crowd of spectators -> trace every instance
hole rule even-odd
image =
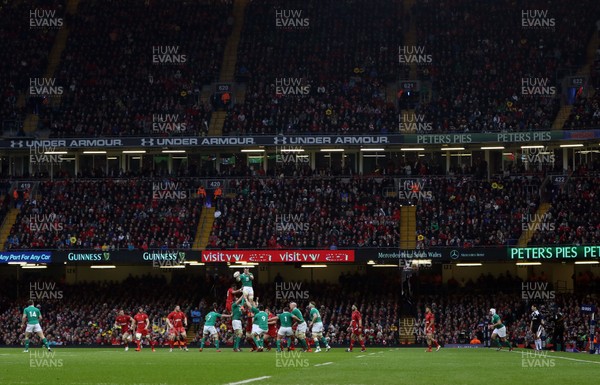
[[[559,107],[562,89],[560,83],[564,70],[570,68],[572,75],[585,64],[587,44],[594,31],[599,4],[594,1],[585,1],[582,8],[574,8],[561,1],[541,1],[528,4],[526,8],[516,7],[512,1],[502,1],[490,4],[469,0],[419,1],[411,11],[411,17],[417,21],[417,42],[432,55],[431,65],[419,66],[419,79],[431,83],[432,99],[418,105],[416,111],[425,115],[425,121],[433,122],[433,132],[468,132],[525,131],[547,129],[551,127]],[[556,87],[555,93],[527,95],[522,89],[522,80],[527,78],[548,80],[548,86]],[[553,20],[554,26],[541,27],[541,23],[548,23]],[[570,28],[575,22],[583,28]]]
[[[584,129],[597,128],[600,123],[600,44],[596,49],[594,62],[590,69],[590,75],[585,84],[575,90],[575,102],[572,110],[564,126],[564,129]],[[600,18],[596,23],[597,34],[600,36]]]
[[[238,80],[248,81],[245,102],[236,104],[228,113],[223,132],[228,135],[280,133],[374,133],[389,132],[397,123],[397,117],[393,103],[386,103],[386,82],[396,80],[396,48],[402,40],[404,25],[396,19],[400,5],[394,2],[377,2],[295,1],[282,3],[275,0],[249,3],[238,52],[237,73]],[[278,86],[289,80],[300,81],[299,86],[306,86],[305,92],[292,94]],[[308,20],[303,28],[284,28],[277,25],[298,18]]]
[[[535,176],[499,177],[484,181],[468,176],[432,177],[416,175],[409,178],[373,177],[334,178],[330,177],[291,178],[240,179],[229,184],[229,195],[216,204],[220,216],[215,220],[207,248],[279,248],[294,247],[311,248],[394,247],[399,241],[400,207],[412,203],[417,206],[417,248],[442,246],[469,247],[512,244],[519,239],[524,225],[536,211],[539,204],[539,190],[543,179]]]
[[[93,249],[97,250],[134,249],[189,249],[193,243],[202,203],[196,199],[190,199],[195,187],[190,185],[190,181],[164,178],[166,179],[136,179],[88,180],[66,180],[41,182],[35,196],[25,202],[10,233],[7,242],[7,249]]]
[[[597,219],[597,214],[600,210],[600,205],[597,193],[600,186],[600,176],[589,175],[586,177],[572,176],[563,187],[555,189],[551,202],[551,207],[542,219],[539,227],[530,241],[530,245],[579,245],[598,244],[600,240],[600,224]]]
[[[348,2],[268,0],[248,3],[237,56],[236,81],[246,83],[244,102],[230,100],[223,135],[306,133],[367,134],[399,132],[399,116],[411,109],[431,127],[427,132],[495,132],[542,130],[551,127],[561,104],[563,77],[574,74],[585,64],[588,41],[597,28],[598,1],[585,0],[578,8],[557,0],[537,0],[524,9],[507,0],[488,5],[474,0],[440,0],[419,2],[409,9],[401,1],[373,2],[362,0]],[[232,0],[216,0],[159,2],[154,0],[82,2],[73,15],[67,14],[64,0],[47,0],[40,9],[53,10],[70,31],[55,77],[64,92],[57,103],[44,98],[29,98],[29,107],[26,111],[16,103],[31,78],[43,76],[58,28],[32,28],[16,15],[31,11],[26,4],[3,4],[1,36],[8,45],[0,65],[1,111],[5,128],[18,126],[27,112],[40,115],[39,128],[49,130],[53,137],[79,136],[174,135],[206,135],[213,107],[200,97],[202,89],[218,79],[225,46],[233,28]],[[565,126],[569,129],[593,128],[598,122],[598,96],[586,91],[577,94],[575,107]],[[408,78],[412,64],[399,62],[400,46],[431,58],[416,66],[422,89],[419,97],[395,90],[395,97],[389,97],[389,85]],[[556,90],[547,95],[528,95],[522,91],[522,79],[546,80]],[[588,85],[598,86],[599,59],[595,61]],[[299,93],[292,94],[278,86],[298,81]],[[416,33],[415,47],[408,47],[407,33],[412,27]],[[158,61],[171,55],[182,55],[175,64]],[[549,27],[526,26],[540,22],[553,21]],[[174,118],[179,125],[155,124]]]
[[[45,0],[38,3],[36,8],[27,2],[9,2],[5,1],[0,4],[0,37],[3,47],[0,51],[0,116],[4,135],[20,133],[25,113],[35,111],[35,105],[48,102],[47,98],[34,96],[30,97],[30,79],[45,77],[49,54],[59,28],[51,25],[58,25],[65,17],[65,0]]]
[[[534,176],[515,176],[482,181],[465,178],[437,178],[423,179],[427,182],[425,189],[432,191],[436,199],[422,199],[417,202],[417,230],[419,234],[417,247],[425,248],[439,246],[468,247],[515,244],[530,219],[536,212],[540,202],[540,185],[544,179]]]
[[[40,128],[49,129],[54,137],[76,136],[81,137],[143,135],[165,136],[176,135],[196,135],[207,132],[212,107],[200,99],[202,87],[214,81],[218,76],[223,57],[224,46],[232,28],[231,2],[218,0],[188,1],[178,0],[169,2],[138,0],[125,2],[116,1],[82,2],[69,25],[69,37],[56,75],[58,83],[65,88],[59,106],[49,106],[42,111]],[[180,125],[154,124],[168,122]]]

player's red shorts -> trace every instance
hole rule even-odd
[[[426,330],[426,334],[434,334],[435,332],[435,328],[433,327],[431,328],[427,328]]]
[[[227,301],[226,304],[226,308],[229,313],[231,313],[232,309],[232,303],[234,302]]]
[[[359,328],[352,328],[352,334],[359,336],[361,336],[363,334],[362,330],[360,331],[359,332]]]
[[[267,335],[274,339],[278,338],[277,337],[277,330],[272,328],[269,328],[268,331]]]
[[[126,334],[130,334],[130,330],[129,327],[121,327],[121,334],[125,335]]]
[[[143,336],[147,336],[149,333],[150,332],[146,329],[137,329],[136,332],[137,335],[138,333],[142,335]]]
[[[169,334],[182,334],[186,332],[185,327],[174,327],[170,329],[169,330]]]

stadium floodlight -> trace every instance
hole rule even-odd
[[[526,145],[524,146],[519,147],[522,149],[537,149],[544,148],[544,146],[542,145]]]
[[[8,265],[25,265],[28,263],[26,262],[16,262],[12,261],[14,262],[8,262]]]
[[[443,147],[439,150],[444,151],[461,151],[465,150],[465,147]]]
[[[165,265],[159,267],[162,269],[185,269],[186,267],[186,266],[182,264],[180,265]]]
[[[205,263],[204,263],[197,261],[185,261],[184,264],[186,264],[190,266],[205,266]]]
[[[243,262],[245,263],[235,264],[230,265],[227,267],[234,269],[252,268],[252,267],[260,265],[258,263],[250,262]]]
[[[543,264],[540,262],[517,262],[516,265],[519,266],[539,266]]]
[[[146,152],[146,150],[123,150],[122,153],[125,154],[145,154]]]
[[[325,268],[328,266],[325,264],[302,264],[301,267],[304,268]]]
[[[378,151],[381,152],[386,150],[383,148],[361,148],[360,151],[363,152],[376,152]]]
[[[168,154],[169,153],[173,153],[171,154],[178,153],[186,153],[186,150],[175,150],[171,149],[173,150],[162,150],[162,153]]]
[[[91,265],[90,268],[95,269],[113,269],[117,267],[114,265]]]
[[[400,265],[392,264],[374,264],[376,265],[372,265],[372,267],[377,268],[398,268],[399,266]]]
[[[503,150],[506,148],[503,146],[485,146],[481,147],[481,150]]]
[[[319,152],[343,152],[346,150],[342,148],[323,148],[319,150],[321,151]]]
[[[47,265],[29,264],[25,264],[27,265],[22,265],[21,268],[26,269],[46,269],[47,267]]]
[[[408,147],[410,148],[402,148],[399,150],[404,151],[425,151],[425,148],[417,147],[411,148],[413,147]]]
[[[561,144],[560,147],[563,148],[579,147],[583,147],[585,145],[581,144]]]
[[[66,151],[46,151],[45,150],[44,155],[65,155],[69,153]]]
[[[414,259],[413,261],[412,259],[412,264],[415,265],[424,265],[429,266],[432,264],[432,260],[430,259]]]
[[[375,265],[376,264],[373,260],[369,260],[367,263],[367,265]]]
[[[108,152],[104,150],[87,150],[82,152],[84,153],[82,154],[105,154]]]
[[[279,149],[279,152],[286,153],[294,153],[305,152],[305,149],[301,148],[283,148]]]
[[[482,263],[457,263],[456,266],[459,267],[473,267],[482,266]]]
[[[265,152],[265,149],[261,149],[257,148],[258,149],[241,149],[240,151],[243,153],[252,153],[261,152]]]
[[[596,264],[600,264],[600,261],[575,261],[575,264],[586,265]]]

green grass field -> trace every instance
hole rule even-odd
[[[278,354],[274,351],[258,353],[233,353],[229,348],[218,354],[211,346],[201,353],[195,348],[187,352],[176,350],[171,353],[163,347],[152,353],[149,348],[138,352],[119,349],[77,349],[57,348],[51,353],[37,347],[24,354],[21,349],[0,349],[0,384],[115,385],[247,384],[411,384],[481,384],[485,383],[524,384],[588,384],[597,382],[600,371],[600,355],[543,352],[537,355],[532,350],[498,351],[494,349],[443,349],[436,353],[427,353],[421,348],[373,348],[364,353],[356,351],[349,353],[340,348],[315,354],[296,352]]]

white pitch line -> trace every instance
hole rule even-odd
[[[314,365],[315,367],[329,365],[334,363],[332,362],[327,362],[323,363]]]
[[[233,382],[226,385],[233,385],[244,384],[252,382],[259,381],[265,379],[271,378],[271,376],[264,376],[262,377],[254,378],[241,381],[237,382]]]
[[[593,361],[576,359],[572,358],[557,356],[548,356],[546,357],[552,358],[556,358],[568,360],[580,362],[591,363],[596,364],[600,364],[600,361]]]
[[[358,355],[360,356],[356,356],[356,358],[361,358],[366,356],[364,355]]]
[[[369,353],[369,355],[375,355],[377,353],[372,352],[374,353]]]
[[[543,356],[537,357],[533,356],[532,358],[555,358],[573,361],[580,362],[596,364],[600,364],[600,361],[596,361],[584,360],[566,357],[552,355],[547,354],[549,355]],[[526,351],[519,351],[513,350],[512,353],[521,353]]]

